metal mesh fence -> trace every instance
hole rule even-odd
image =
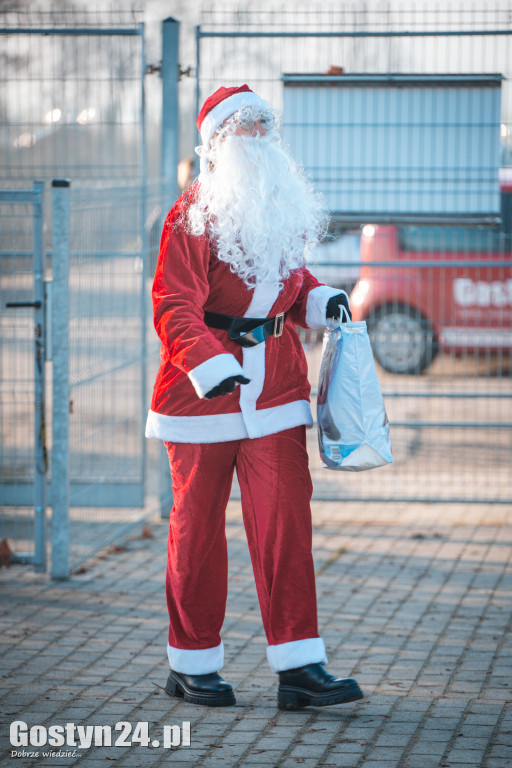
[[[154,511],[157,506],[159,457],[157,447],[144,439],[144,426],[148,405],[148,384],[153,380],[158,361],[159,344],[155,334],[148,335],[152,322],[149,297],[151,276],[145,272],[144,257],[147,248],[149,263],[154,263],[162,216],[161,184],[70,190],[69,285],[69,468],[70,494],[69,523],[69,564],[72,569]],[[0,200],[0,227],[2,246],[0,261],[1,347],[0,424],[1,428],[0,535],[15,555],[34,553],[34,497],[36,427],[35,400],[34,307],[5,308],[8,303],[34,301],[33,212],[31,204]],[[48,481],[48,504],[52,505],[52,488],[62,480],[54,475],[52,464],[52,362],[42,363],[46,371],[46,420],[43,433],[45,465],[39,468]],[[45,279],[52,279],[53,254],[47,253]],[[48,357],[52,356],[51,323],[46,336]],[[146,476],[147,451],[151,456],[149,480]],[[59,308],[54,301],[53,314],[59,318]]]
[[[0,299],[1,303],[0,390],[0,539],[9,541],[18,550],[31,553],[33,549],[33,510],[22,506],[15,515],[9,495],[17,486],[34,483],[34,401],[35,397],[34,352],[34,311],[31,307],[6,308],[7,302],[30,302],[34,300],[33,229],[33,206],[29,204],[1,201],[0,206]]]
[[[27,308],[6,310],[7,301],[33,301],[34,287],[32,248],[32,206],[25,204],[4,204],[0,205],[2,244],[2,256],[0,260],[2,313],[2,369],[1,376],[2,398],[2,475],[25,480],[33,479],[33,455],[32,451],[33,435],[34,368],[33,340],[34,328],[33,309]],[[21,221],[29,227],[20,226]],[[7,446],[13,446],[8,452]]]
[[[358,476],[321,469],[314,429],[308,435],[316,498],[511,501],[510,459],[512,444],[511,367],[512,279],[510,181],[503,169],[512,165],[510,4],[490,8],[400,9],[341,8],[303,11],[205,11],[198,34],[196,107],[220,85],[246,83],[284,113],[283,137],[332,207],[331,237],[319,248],[310,268],[323,282],[349,290],[355,317],[367,319],[391,425],[395,465]],[[28,187],[35,178],[71,177],[70,308],[70,392],[71,568],[147,514],[161,481],[160,445],[143,437],[148,398],[158,360],[158,341],[153,331],[149,295],[163,217],[170,205],[163,203],[160,184],[145,186],[144,41],[140,15],[116,13],[1,14],[0,170],[9,187]],[[4,311],[4,299],[33,297],[32,226],[29,208],[18,203],[8,209],[0,205],[1,378],[2,488],[29,487],[34,479],[34,328],[32,308]],[[30,551],[32,515],[21,503],[17,508],[2,506],[0,536]],[[405,94],[404,76],[427,85],[433,95],[427,112],[424,102],[402,101],[402,111],[391,108],[393,90],[379,87],[391,74]],[[401,206],[396,184],[414,173],[439,184],[439,195],[420,189],[411,212]],[[448,76],[471,83],[475,95],[464,102],[457,90],[436,101],[433,84]],[[372,211],[367,194],[349,211],[339,192],[363,178],[374,184]],[[366,89],[344,109],[328,107],[342,78]],[[317,381],[322,337],[306,331],[302,334],[313,384]],[[353,165],[341,127],[366,138],[366,154]],[[484,76],[493,92],[484,115],[478,79]],[[392,140],[398,163],[382,166]],[[338,197],[329,198],[326,177],[339,184]],[[51,250],[51,220],[46,217],[46,250]],[[47,423],[45,444],[51,459],[51,423]],[[465,205],[477,198],[470,185],[481,194],[479,208]],[[300,97],[298,77],[310,90]],[[416,143],[409,141],[412,125],[418,128]],[[443,141],[439,155],[434,152],[438,136]],[[51,258],[47,258],[46,276],[51,278]],[[191,151],[195,128],[188,132]]]
[[[397,267],[363,266],[364,274],[352,295],[355,318],[366,318],[391,427],[394,465],[355,477],[349,473],[328,471],[320,467],[315,434],[309,436],[316,496],[322,498],[406,499],[510,502],[512,498],[510,459],[512,450],[511,339],[509,290],[512,273],[510,255],[504,266],[473,266],[467,258],[455,267],[441,266],[401,267],[401,283],[389,273]],[[466,290],[478,285],[487,295],[481,296],[482,304],[468,312],[456,304],[454,296],[462,285]],[[321,349],[319,344],[309,343],[307,347],[310,372],[313,381],[317,381]],[[374,287],[386,290],[386,303],[373,310],[364,304]],[[370,287],[359,307],[361,283]],[[430,303],[431,312],[422,315],[416,307]],[[500,306],[493,305],[490,293],[493,289]]]
[[[121,179],[139,180],[144,177],[143,134],[143,30],[139,14],[123,13],[45,12],[0,12],[1,42],[0,73],[3,85],[0,97],[0,171],[3,178],[48,180],[62,176],[90,181]]]
[[[245,81],[279,110],[284,106],[283,76],[294,73],[313,74],[332,72],[355,73],[482,73],[499,72],[506,77],[510,71],[510,4],[504,3],[491,7],[469,8],[463,4],[451,4],[445,8],[419,9],[399,7],[392,9],[347,7],[328,10],[255,10],[222,11],[214,9],[204,12],[198,34],[200,43],[198,60],[200,77],[198,103],[223,84]],[[506,82],[502,90],[504,123],[510,122],[510,82]]]
[[[55,10],[0,11],[0,70],[4,86],[0,94],[0,166],[4,187],[27,188],[34,179],[72,178],[70,265],[70,514],[71,568],[119,534],[126,524],[143,516],[145,461],[142,418],[146,409],[144,367],[146,331],[143,264],[147,230],[151,233],[151,222],[145,219],[155,193],[145,187],[146,169],[144,103],[144,29],[140,12]],[[9,515],[10,527],[1,532],[14,550],[25,549],[26,532],[32,526],[34,511],[28,506],[33,496],[34,397],[33,352],[33,309],[18,309],[6,316],[2,305],[2,468],[10,483],[4,484],[2,525]],[[0,236],[2,292],[25,296],[34,280],[30,217],[1,209]],[[47,421],[44,434],[48,460],[48,503],[52,502],[52,434],[51,403],[52,365],[47,363]],[[51,279],[52,218],[51,184],[45,184],[45,224],[46,278]]]
[[[145,487],[147,441],[144,437],[144,425],[148,406],[146,381],[148,361],[157,356],[158,348],[152,338],[147,355],[146,340],[150,311],[143,259],[147,228],[149,243],[154,237],[154,220],[161,215],[160,187],[156,184],[150,187],[112,187],[99,190],[71,190],[69,301],[69,338],[70,424],[69,443],[71,564],[73,568],[89,554],[119,536],[120,530],[145,518],[154,500]]]
[[[71,452],[71,478],[82,482],[97,483],[98,477],[105,475],[122,482],[128,476],[135,485],[142,483],[141,466],[141,420],[143,335],[142,246],[140,237],[141,203],[140,190],[105,189],[96,193],[72,191],[71,222],[70,295],[70,322]]]
[[[350,291],[355,318],[367,320],[390,421],[394,455],[394,466],[362,474],[328,471],[320,466],[315,429],[308,436],[316,499],[511,501],[510,459],[512,452],[511,348],[512,344],[512,263],[508,166],[512,165],[510,5],[480,8],[451,5],[443,9],[342,8],[304,11],[207,11],[198,32],[198,105],[220,85],[245,82],[278,109],[284,109],[282,135],[318,189],[324,193],[332,214],[331,237],[318,250],[310,269],[321,281]],[[317,380],[321,353],[321,336],[305,331],[303,336],[313,388]],[[481,90],[482,81],[493,82],[493,92]],[[416,184],[404,192],[402,182]],[[349,97],[338,97],[342,87]]]

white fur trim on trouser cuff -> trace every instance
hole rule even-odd
[[[308,664],[319,663],[327,663],[327,659],[324,642],[321,637],[317,637],[284,643],[276,645],[269,645],[267,648],[267,658],[272,671],[276,673],[290,669],[295,669]]]
[[[208,392],[227,378],[238,375],[244,375],[243,369],[234,356],[228,353],[213,356],[191,370],[188,375],[199,397],[203,398]]]
[[[208,649],[190,650],[174,648],[168,644],[167,651],[170,667],[176,672],[185,674],[196,675],[209,674],[221,670],[224,663],[224,647],[222,642],[216,647]]]
[[[322,328],[327,326],[329,322],[326,317],[327,304],[330,298],[345,292],[345,291],[327,286],[318,286],[310,291],[307,298],[306,313],[306,323],[309,328]]]

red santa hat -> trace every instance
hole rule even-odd
[[[227,118],[244,107],[255,106],[263,110],[268,109],[268,104],[245,84],[238,87],[221,87],[205,100],[197,119],[197,126],[201,136],[204,147],[208,148],[213,135]]]

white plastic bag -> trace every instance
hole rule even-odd
[[[392,456],[388,420],[377,376],[366,323],[349,321],[328,327],[325,331],[319,380],[317,404],[318,437],[321,457],[326,467],[334,470],[360,471],[375,468],[392,462]]]

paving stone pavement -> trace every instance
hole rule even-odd
[[[314,503],[313,510],[320,630],[327,646],[331,673],[356,676],[366,696],[361,702],[289,712],[276,709],[276,679],[267,666],[263,634],[239,505],[232,501],[228,511],[227,533],[230,559],[230,586],[223,638],[227,650],[223,674],[236,688],[236,707],[202,708],[168,697],[163,690],[167,674],[165,584],[166,523],[154,518],[149,524],[153,537],[133,536],[120,547],[107,549],[68,582],[56,582],[20,566],[0,570],[2,604],[1,663],[1,765],[42,766],[46,768],[118,766],[233,768],[252,766],[288,768],[510,768],[512,764],[512,641],[510,633],[512,594],[510,509],[497,505]],[[100,746],[11,746],[8,727],[17,720],[33,726],[113,726],[124,721],[134,737],[138,723],[148,723],[150,739],[162,745]],[[190,723],[190,745],[163,747],[163,735],[175,744],[183,723]],[[45,735],[44,729],[33,729],[34,740]],[[114,741],[124,735],[113,730]]]

